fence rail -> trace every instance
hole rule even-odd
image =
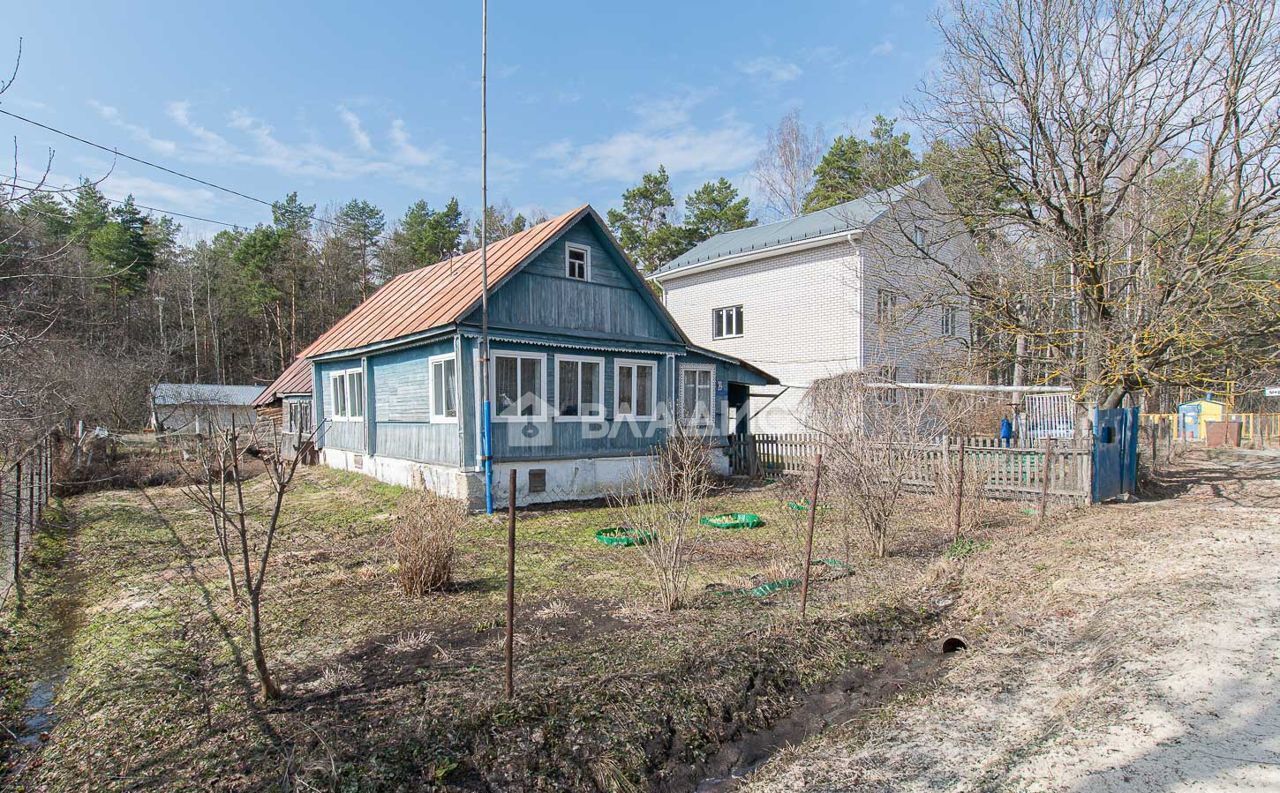
[[[905,480],[913,491],[934,492],[950,470],[958,465],[958,456],[963,449],[966,477],[982,477],[982,490],[987,497],[1010,500],[1036,500],[1046,494],[1053,499],[1084,503],[1089,500],[1091,491],[1091,448],[1085,442],[1046,440],[1034,445],[1002,446],[999,438],[984,437],[942,438],[913,451],[915,459],[908,461]],[[760,434],[730,437],[728,448],[731,470],[736,474],[760,477],[798,474],[806,470],[823,445],[819,436],[810,434]]]
[[[0,464],[0,579],[0,610],[8,608],[11,603],[18,607],[22,606],[23,588],[21,574],[35,534],[52,495],[54,455],[57,447],[55,430],[49,430],[25,450]]]

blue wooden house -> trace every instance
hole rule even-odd
[[[517,469],[519,503],[595,498],[607,494],[648,464],[655,448],[677,425],[706,438],[721,469],[726,471],[725,442],[729,434],[749,432],[748,396],[750,387],[777,383],[771,376],[730,356],[693,346],[645,283],[593,209],[586,205],[488,246],[494,483],[498,498],[504,498],[509,467]],[[479,504],[484,495],[479,364],[481,277],[478,250],[393,278],[301,353],[311,370],[310,420],[317,426],[321,460],[332,467],[362,472],[388,482],[426,487]],[[277,381],[262,397],[302,403],[305,395],[282,391],[294,386]]]

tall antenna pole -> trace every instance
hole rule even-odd
[[[482,280],[481,335],[479,362],[481,368],[480,385],[482,393],[482,458],[485,480],[485,502],[487,515],[494,513],[493,482],[492,432],[490,389],[490,367],[487,250],[487,217],[488,213],[487,188],[487,0],[482,0],[482,62],[481,85],[481,184],[482,192],[481,243],[481,276]]]

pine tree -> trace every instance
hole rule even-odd
[[[18,208],[18,217],[30,228],[37,229],[49,242],[61,242],[70,236],[72,229],[72,218],[64,204],[46,193],[34,193]]]
[[[607,215],[607,222],[623,247],[644,272],[650,272],[673,258],[686,248],[681,230],[676,224],[675,201],[671,193],[669,176],[661,164],[657,172],[644,174],[640,183],[623,193],[622,209],[610,209]]]
[[[685,198],[684,243],[690,247],[718,234],[755,225],[756,221],[749,218],[749,197],[739,197],[737,189],[726,179],[722,177],[716,181],[706,183]]]
[[[895,120],[876,115],[869,139],[862,139],[852,135],[837,137],[815,170],[816,181],[804,204],[804,212],[812,212],[857,199],[871,192],[882,190],[910,180],[920,172],[920,163],[909,147],[910,137],[907,133],[895,134]]]
[[[71,225],[71,233],[74,238],[86,243],[93,234],[108,224],[110,220],[110,209],[107,200],[94,184],[83,179],[70,205]]]

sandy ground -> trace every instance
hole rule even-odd
[[[1244,454],[1185,460],[1164,476],[1172,497],[1084,511],[1017,544],[1002,558],[972,561],[966,575],[976,584],[953,628],[972,631],[971,647],[934,686],[881,712],[781,754],[752,777],[748,790],[1157,791],[1280,790],[1280,703],[1276,677],[1280,662],[1280,455]]]

